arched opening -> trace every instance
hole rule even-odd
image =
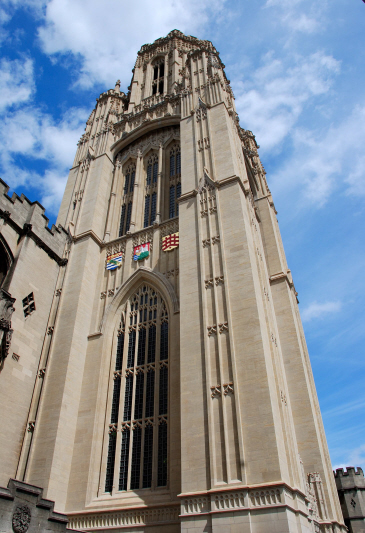
[[[145,489],[152,489],[167,486],[168,464],[168,371],[169,349],[169,318],[165,301],[156,289],[144,282],[132,294],[122,308],[119,326],[116,332],[115,350],[112,356],[112,391],[109,399],[110,423],[108,429],[108,446],[105,477],[105,492]]]
[[[2,241],[0,239],[0,287],[2,287],[7,274],[10,266],[11,260],[10,262],[9,254],[6,249]]]

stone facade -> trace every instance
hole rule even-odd
[[[335,481],[346,526],[348,527],[349,533],[365,533],[365,482],[363,470],[361,468],[347,467],[345,472],[342,468],[336,469],[335,476]]]
[[[80,141],[59,212],[57,224],[45,242],[54,255],[40,248],[52,263],[49,273],[39,272],[52,287],[44,285],[49,313],[32,331],[38,332],[39,344],[35,344],[37,373],[29,376],[35,390],[19,394],[24,407],[17,426],[9,428],[6,437],[22,444],[3,476],[3,483],[16,472],[17,478],[44,488],[45,493],[70,520],[69,527],[87,531],[153,532],[272,533],[345,532],[291,273],[287,266],[273,202],[253,133],[240,127],[233,94],[218,53],[210,41],[202,41],[174,30],[166,37],[140,48],[128,94],[120,92],[120,84],[100,95]],[[39,253],[34,237],[28,245]],[[57,254],[50,244],[53,238],[59,246]]]

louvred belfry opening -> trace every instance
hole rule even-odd
[[[108,427],[108,445],[105,481],[105,492],[145,489],[167,486],[168,462],[168,370],[169,343],[168,316],[165,302],[156,290],[144,283],[128,301],[122,314],[122,318],[117,335],[114,371],[111,398],[110,423]]]

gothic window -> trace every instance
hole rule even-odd
[[[132,490],[149,489],[167,485],[168,477],[168,355],[169,350],[168,333],[168,314],[163,298],[151,287],[143,284],[129,300],[122,315],[122,321],[118,332],[113,378],[113,385],[110,396],[111,405],[105,480],[105,492]],[[119,464],[115,463],[117,456]]]
[[[176,145],[171,148],[170,153],[170,177],[169,200],[169,219],[179,215],[179,206],[177,201],[181,194],[181,154],[179,145]]]
[[[158,174],[158,158],[157,154],[154,154],[149,157],[147,164],[146,189],[147,193],[145,197],[144,216],[144,227],[147,227],[153,224],[156,218],[157,204],[157,194],[156,189],[153,193],[152,190],[157,188]]]
[[[152,93],[153,95],[158,94],[163,94],[164,92],[164,59],[161,59],[160,61],[153,66],[153,72]]]
[[[33,293],[30,293],[29,295],[22,300],[24,316],[26,317],[33,313],[34,312],[36,308],[35,307],[34,297]]]
[[[126,169],[124,174],[125,174],[123,193],[123,203],[121,209],[121,213],[119,229],[119,236],[123,236],[128,232],[130,228],[132,208],[133,196],[135,180],[135,174],[136,168],[134,164],[130,164]]]

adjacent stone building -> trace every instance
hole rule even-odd
[[[71,528],[87,531],[170,533],[274,533],[345,532],[291,273],[286,262],[274,205],[253,133],[240,127],[233,96],[221,59],[213,44],[175,31],[140,49],[128,93],[120,92],[120,84],[100,95],[80,140],[55,227],[49,230],[40,205],[0,193],[3,288],[3,300],[10,309],[16,297],[16,311],[4,326],[4,339],[13,330],[9,355],[3,363],[1,397],[2,450],[0,461],[0,483],[5,486],[10,476],[42,488],[59,512],[67,514]]]
[[[335,476],[335,481],[346,526],[348,527],[349,533],[365,533],[365,482],[363,470],[360,468],[355,469],[354,467],[347,467],[345,473],[342,468],[336,469]]]

